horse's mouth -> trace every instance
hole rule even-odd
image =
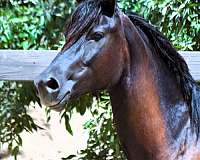
[[[61,112],[64,108],[64,106],[62,106],[58,104],[59,105],[49,106],[47,107],[57,112]]]
[[[46,106],[49,108],[58,112],[60,112],[64,109],[66,104],[67,104],[70,99],[71,95],[70,92],[67,92],[63,97],[62,99],[61,97],[61,99],[58,103],[51,106]]]

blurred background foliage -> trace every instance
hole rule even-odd
[[[71,0],[0,0],[0,49],[60,49],[64,42],[63,30],[67,20],[75,8],[75,2]],[[196,0],[119,0],[118,5],[124,11],[134,11],[141,15],[160,30],[170,40],[177,50],[200,50],[200,2]],[[118,140],[112,120],[112,112],[108,94],[104,91],[97,96],[87,95],[82,97],[78,100],[69,104],[61,114],[61,118],[65,118],[66,129],[70,134],[74,134],[70,126],[70,118],[76,113],[83,115],[88,108],[94,117],[85,123],[84,128],[89,131],[89,136],[87,148],[79,151],[77,155],[70,155],[62,159],[79,159],[84,160],[95,159],[99,160],[106,159],[125,159]],[[39,103],[39,101],[35,94],[32,82],[6,82],[0,81],[0,145],[7,144],[9,150],[15,158],[19,151],[20,147],[23,143],[23,139],[20,135],[21,132],[26,131],[31,132],[40,129],[27,112],[30,102]],[[50,118],[50,112],[47,108],[47,113],[48,121]]]

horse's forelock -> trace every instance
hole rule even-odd
[[[100,13],[100,9],[101,9],[99,4],[98,1],[94,0],[87,0],[78,5],[69,22],[68,23],[65,33],[66,41],[66,43],[68,43],[72,44],[80,38],[84,33],[88,31],[91,26],[96,22],[99,17]]]

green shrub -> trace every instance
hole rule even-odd
[[[72,10],[74,3],[70,1],[66,3],[65,1],[56,0],[50,1],[28,0],[24,1],[20,0],[5,0],[1,1],[0,8],[0,49],[58,49],[62,45],[64,40],[63,36],[62,31],[66,22],[66,17],[68,17]],[[22,139],[19,134],[24,130],[30,132],[37,130],[37,126],[27,112],[27,109],[31,101],[39,103],[39,99],[36,96],[34,91],[33,84],[29,82],[6,82],[0,81],[0,145],[7,144],[10,152],[16,157],[19,151],[19,148],[22,144]]]
[[[120,4],[121,8],[125,8],[137,12],[147,19],[153,24],[158,27],[159,30],[167,36],[177,50],[200,50],[200,16],[199,18],[200,2],[197,0],[142,0],[136,1],[126,0],[122,0]]]

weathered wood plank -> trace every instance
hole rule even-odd
[[[44,70],[50,63],[54,58],[58,52],[53,50],[48,51],[40,50],[0,50],[0,80],[13,80],[17,81],[20,80],[27,81],[32,80]]]
[[[200,80],[200,51],[180,51],[179,53],[182,55],[187,63],[190,70],[190,72],[194,79],[198,81]]]
[[[26,81],[30,81],[32,80],[44,70],[51,62],[55,57],[59,51],[53,50],[0,50],[0,80],[6,80],[19,81],[17,80]],[[200,51],[180,51],[181,54],[184,58],[189,66],[191,73],[195,80],[200,80]]]

